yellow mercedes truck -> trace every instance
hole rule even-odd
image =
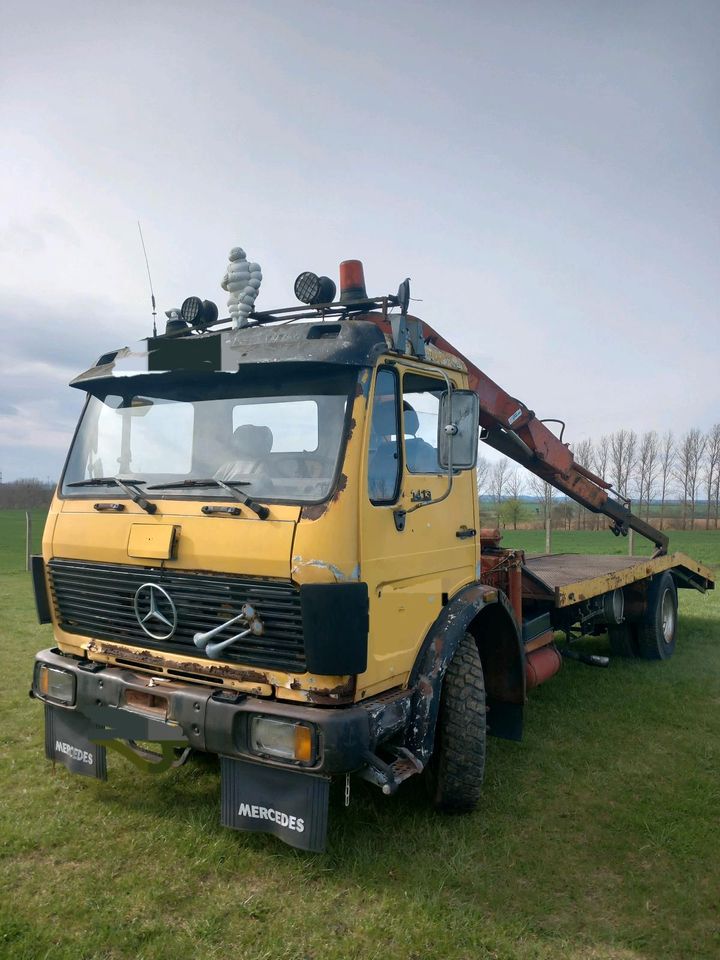
[[[229,827],[270,832],[303,849],[322,850],[326,840],[330,778],[362,776],[390,795],[409,777],[422,774],[437,809],[471,811],[480,799],[487,733],[519,739],[528,689],[554,675],[564,654],[600,664],[607,660],[575,653],[570,642],[579,635],[608,631],[614,653],[666,660],[677,642],[677,588],[713,588],[711,571],[682,554],[668,555],[666,538],[628,512],[602,481],[574,463],[569,452],[525,406],[506,394],[429,327],[408,313],[409,283],[392,296],[368,298],[359,261],[342,264],[340,296],[328,279],[304,272],[295,284],[301,306],[251,315],[247,324],[218,320],[215,305],[191,296],[171,315],[166,333],[106,354],[71,383],[87,397],[32,568],[39,619],[52,625],[52,646],[37,654],[31,693],[44,704],[46,756],[78,773],[105,779],[109,751],[158,774],[200,750],[220,757],[221,821]],[[633,528],[656,542],[654,557],[532,557],[501,547],[497,532],[482,530],[475,471],[479,430],[484,438],[589,507],[610,516],[616,534]]]

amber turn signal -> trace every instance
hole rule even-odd
[[[300,762],[309,763],[313,760],[313,743],[312,732],[309,727],[302,725],[295,726],[295,742],[294,747],[295,759]]]

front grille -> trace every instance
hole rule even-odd
[[[199,574],[160,568],[53,559],[48,563],[51,592],[60,627],[66,632],[186,655],[203,656],[193,642],[194,633],[208,631],[240,613],[242,605],[247,602],[254,607],[265,627],[263,636],[247,636],[222,652],[222,661],[304,673],[305,660],[299,590],[290,581],[216,574]],[[177,612],[177,627],[173,637],[164,641],[152,639],[141,629],[133,609],[136,590],[144,583],[160,584],[173,599]],[[235,625],[214,638],[218,642],[241,631],[243,627]]]

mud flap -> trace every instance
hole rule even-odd
[[[324,853],[327,831],[330,778],[269,767],[233,758],[221,757],[221,822],[223,826],[241,830],[271,833],[295,848]]]
[[[101,737],[104,731],[96,726],[81,714],[74,711],[57,708],[45,703],[45,752],[48,759],[62,764],[71,772],[103,780],[107,780],[106,751],[104,746],[93,742],[92,737]]]

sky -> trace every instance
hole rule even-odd
[[[370,295],[394,292],[410,276],[414,309],[494,379],[542,416],[566,420],[565,439],[575,442],[623,427],[637,430],[707,428],[720,419],[720,126],[720,4],[714,1],[438,2],[315,0],[89,3],[3,0],[0,43],[0,469],[4,481],[30,476],[57,479],[83,398],[67,382],[103,353],[151,334],[148,281],[136,223],[141,220],[160,314],[194,294],[226,304],[220,285],[230,248],[240,244],[264,269],[257,309],[293,305],[293,278],[304,269],[335,277],[341,260],[362,258]]]

